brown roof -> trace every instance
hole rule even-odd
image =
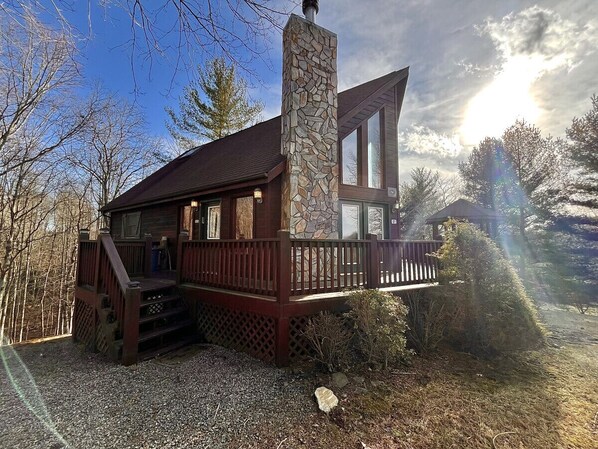
[[[482,207],[464,199],[459,199],[426,219],[426,224],[442,223],[451,218],[474,220],[500,220],[504,217],[492,210]]]
[[[200,193],[201,191],[260,178],[266,178],[268,173],[286,158],[281,153],[281,116],[273,118],[218,140],[210,142],[190,151],[170,162],[106,205],[102,210],[107,211],[132,207],[140,204],[155,202],[187,194]],[[338,116],[339,120],[381,89],[388,89],[408,76],[408,67],[339,93],[338,98]]]

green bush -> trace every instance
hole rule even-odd
[[[367,363],[380,363],[386,368],[391,364],[395,364],[406,357],[410,352],[406,349],[405,330],[407,330],[406,317],[409,309],[402,303],[400,298],[395,297],[391,294],[382,292],[378,290],[358,290],[350,294],[348,303],[351,308],[349,315],[352,320],[357,342],[357,348]]]
[[[321,312],[320,314],[310,318],[303,334],[310,344],[314,354],[312,358],[319,364],[324,367],[330,372],[338,371],[348,365],[349,357],[349,344],[353,334],[348,327],[344,318],[328,312]]]
[[[416,290],[408,292],[403,296],[403,300],[406,304],[409,310],[407,320],[409,328],[406,334],[409,345],[414,348],[420,354],[436,350],[441,342],[445,340],[447,331],[452,321],[452,314],[456,311],[451,307],[447,307],[446,299],[437,288],[427,288],[429,289]]]
[[[446,307],[450,308],[451,322],[447,337],[456,342],[464,349],[475,353],[490,355],[495,353],[536,348],[544,342],[544,331],[538,320],[535,308],[525,291],[521,281],[513,268],[493,241],[475,226],[464,222],[450,221],[446,225],[446,241],[437,254],[441,262],[442,268],[440,272],[441,291],[446,300]]]

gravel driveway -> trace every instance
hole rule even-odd
[[[316,405],[311,401],[308,382],[298,376],[265,364],[246,355],[210,345],[196,345],[176,354],[129,367],[118,366],[99,355],[85,352],[67,338],[47,342],[0,349],[5,367],[0,372],[0,448],[59,448],[67,446],[77,448],[194,448],[261,447],[258,435],[266,428],[272,433],[290,422],[306,422],[305,418],[317,418]]]

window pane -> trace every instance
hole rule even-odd
[[[382,174],[383,164],[380,129],[380,114],[377,113],[368,120],[368,187],[373,188],[382,188]]]
[[[208,206],[208,228],[207,239],[220,239],[220,205],[216,206]]]
[[[380,239],[384,237],[384,207],[376,207],[368,206],[368,233],[377,235]]]
[[[351,204],[342,204],[341,209],[342,223],[342,239],[357,239],[361,238],[360,225],[360,206]]]
[[[342,141],[342,183],[353,185],[357,185],[358,176],[357,149],[357,131],[355,130]]]
[[[253,239],[253,226],[254,204],[254,200],[252,196],[237,198],[236,201],[235,238],[238,239]]]
[[[123,221],[122,226],[122,230],[123,238],[139,238],[140,234],[140,212],[124,214],[122,219]]]

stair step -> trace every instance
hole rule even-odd
[[[179,340],[171,344],[152,349],[139,353],[138,357],[139,361],[149,360],[155,358],[183,347],[196,342],[198,337],[194,336],[189,336]]]
[[[159,298],[154,299],[145,301],[141,301],[140,306],[140,307],[144,307],[153,305],[158,304],[165,303],[178,300],[181,298],[180,295],[167,295]]]
[[[140,318],[139,323],[143,324],[160,319],[165,318],[179,314],[187,310],[187,308],[183,306],[180,306],[175,308],[169,309],[160,313],[153,314],[145,316]]]
[[[143,333],[139,335],[139,343],[170,333],[188,326],[193,324],[193,320],[187,319],[180,322],[173,324],[169,326],[160,328],[155,330]]]

